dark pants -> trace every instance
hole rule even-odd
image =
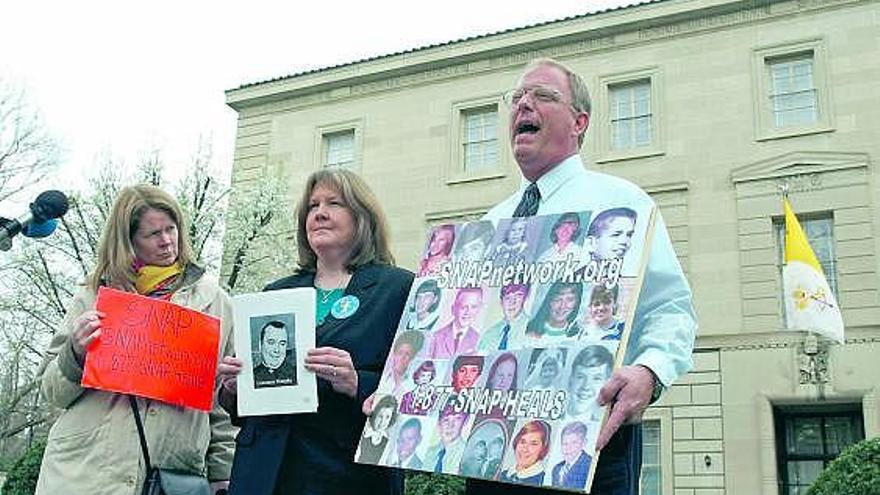
[[[639,481],[642,458],[642,433],[640,425],[624,425],[611,439],[606,447],[601,452],[590,495],[639,495]],[[532,487],[472,479],[467,479],[465,495],[549,495],[553,494],[566,495],[572,492],[553,490],[536,490]]]

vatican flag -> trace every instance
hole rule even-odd
[[[786,327],[790,330],[804,330],[814,332],[841,343],[844,341],[844,327],[840,309],[814,253],[786,197],[784,201],[785,222],[785,245],[783,275],[784,299],[786,311]]]

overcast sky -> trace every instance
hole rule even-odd
[[[234,142],[236,113],[224,104],[224,90],[248,83],[418,47],[638,2],[621,0],[478,1],[472,0],[448,0],[437,2],[303,0],[282,2],[255,0],[240,2],[188,0],[140,2],[11,0],[0,3],[0,77],[22,84],[65,150],[61,169],[51,185],[67,187],[81,179],[83,169],[92,165],[99,154],[109,152],[129,165],[150,148],[161,149],[166,164],[186,163],[201,136],[212,136],[216,163],[228,172]]]

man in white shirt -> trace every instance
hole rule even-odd
[[[596,212],[625,205],[637,210],[655,207],[653,200],[637,186],[620,178],[587,170],[578,153],[590,120],[591,104],[588,90],[581,77],[564,65],[551,59],[538,59],[529,64],[514,90],[504,96],[510,107],[509,133],[513,154],[524,179],[519,190],[492,209],[484,218],[497,224],[501,219],[591,210]],[[662,217],[658,215],[624,364],[614,372],[599,392],[598,404],[611,406],[610,414],[597,438],[596,449],[601,450],[592,492],[607,495],[630,495],[637,493],[641,466],[641,429],[639,423],[646,408],[668,386],[693,366],[691,355],[697,326],[691,292],[674,251]],[[466,485],[467,495],[514,495],[535,493],[530,488],[469,479]]]
[[[636,186],[620,178],[587,170],[578,153],[590,121],[591,104],[588,90],[581,77],[564,65],[551,59],[540,59],[529,64],[514,90],[504,96],[510,107],[509,133],[513,155],[524,178],[519,190],[491,210],[484,219],[496,222],[505,218],[525,216],[559,214],[589,210],[596,212],[625,205],[636,210],[653,207],[654,203],[646,193]],[[668,386],[692,367],[691,355],[696,329],[691,292],[674,252],[662,218],[658,214],[655,231],[624,366],[616,369],[599,394],[599,403],[611,405],[611,412],[597,439],[597,449],[602,449],[592,491],[606,495],[629,495],[637,492],[640,472],[641,432],[638,422],[650,402],[657,399],[664,386]],[[465,488],[468,495],[512,495],[532,493],[529,489],[469,479]],[[613,474],[626,473],[622,478]]]

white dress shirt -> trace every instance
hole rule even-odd
[[[625,360],[626,364],[640,364],[650,368],[666,387],[692,368],[692,353],[697,324],[692,304],[692,295],[674,251],[663,219],[658,213],[651,252],[637,308],[632,332]],[[537,215],[544,215],[591,210],[595,213],[612,207],[629,206],[641,210],[654,205],[653,200],[637,186],[621,178],[587,170],[578,154],[574,154],[538,179],[537,183],[541,196]],[[511,218],[528,184],[524,179],[518,191],[490,210],[484,218],[497,224],[500,219]]]

